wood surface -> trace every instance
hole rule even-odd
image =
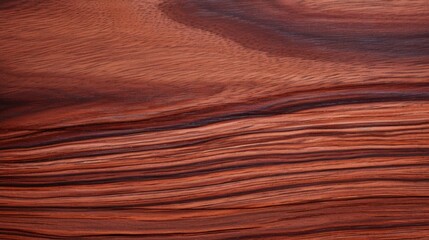
[[[0,239],[348,239],[429,239],[429,4],[427,0],[63,0],[1,0],[0,5]]]

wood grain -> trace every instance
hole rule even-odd
[[[373,239],[429,239],[429,6],[426,0],[352,0],[202,0],[43,0],[2,0],[0,4],[0,239]]]

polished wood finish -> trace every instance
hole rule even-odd
[[[74,0],[17,0],[0,2],[0,239],[350,239],[428,239],[429,229],[429,7],[426,0],[404,1],[363,0],[353,1],[327,0]]]

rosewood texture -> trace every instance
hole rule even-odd
[[[429,239],[429,6],[426,0],[354,0],[92,0],[9,0],[0,2],[0,239],[333,239]]]

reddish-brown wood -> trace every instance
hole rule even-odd
[[[96,0],[92,1],[74,0],[0,1],[0,239],[287,239],[428,239],[429,227],[429,6],[426,0],[404,1],[363,0],[353,1],[327,0]]]

